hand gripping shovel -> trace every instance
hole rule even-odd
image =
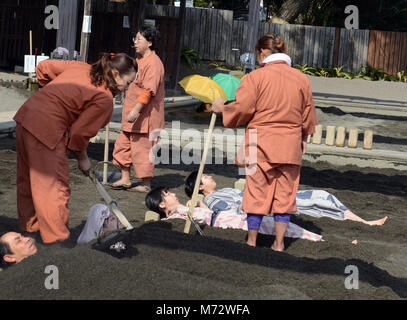
[[[118,207],[116,202],[112,199],[103,186],[98,180],[93,171],[92,170],[89,174],[90,180],[95,184],[96,188],[106,203],[112,213],[117,217],[121,224],[125,226],[125,229],[115,230],[106,234],[98,239],[98,242],[102,249],[105,249],[111,247],[109,246],[124,239],[130,234],[133,227]]]

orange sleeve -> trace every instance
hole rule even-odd
[[[151,96],[155,96],[162,80],[163,74],[162,65],[161,61],[159,61],[149,60],[145,65],[141,77],[141,87],[145,90],[149,92]],[[155,58],[159,59],[158,57]]]
[[[317,115],[316,114],[316,110],[312,94],[312,91],[309,82],[307,82],[306,91],[304,95],[305,99],[304,106],[302,114],[302,136],[305,137],[314,133],[315,131],[315,127],[318,123]]]
[[[100,129],[104,127],[109,122],[113,112],[113,100],[105,94],[102,93],[97,96],[95,96],[89,104],[72,125],[69,131],[69,136],[68,149],[75,151],[82,151],[86,149],[89,143],[90,138],[96,135]]]
[[[36,71],[38,82],[41,86],[44,86],[54,79],[65,70],[73,66],[77,66],[79,64],[84,64],[83,62],[66,60],[53,60],[49,59],[40,62],[35,69]]]
[[[235,102],[225,105],[225,106],[222,112],[223,119],[223,123],[225,127],[233,128],[246,123],[251,119],[256,109],[256,95],[257,97],[256,87],[254,83],[251,75],[247,75],[242,81],[235,94],[236,100]]]
[[[151,92],[147,90],[143,90],[143,91],[139,96],[136,101],[144,105],[148,104],[148,103],[150,100],[151,96]]]

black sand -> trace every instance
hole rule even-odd
[[[192,225],[190,235],[183,234],[184,221],[144,223],[144,194],[132,192],[107,190],[135,227],[129,241],[129,248],[125,257],[118,257],[93,249],[92,244],[75,246],[75,242],[85,222],[90,207],[94,204],[103,202],[91,182],[78,171],[75,160],[70,160],[72,194],[70,203],[71,215],[70,219],[71,237],[67,244],[47,247],[38,242],[38,254],[0,273],[0,299],[250,299],[407,299],[407,249],[406,245],[407,223],[407,173],[390,169],[362,168],[351,166],[336,167],[326,163],[303,163],[300,189],[320,188],[331,192],[353,211],[368,220],[390,216],[384,226],[373,227],[350,221],[337,221],[329,219],[293,218],[292,221],[312,231],[323,235],[325,242],[315,242],[286,238],[286,251],[281,253],[274,252],[269,248],[274,238],[270,236],[260,236],[258,248],[250,248],[245,245],[246,232],[238,230],[226,230],[204,227],[205,237],[198,236]],[[0,219],[0,231],[17,230],[16,191],[16,159],[14,139],[3,137],[0,141],[0,196],[2,211]],[[183,190],[184,177],[199,166],[173,165],[157,165],[153,186],[164,185],[172,187],[182,202],[187,200]],[[231,187],[238,177],[235,165],[206,165],[205,172],[213,175],[219,187]],[[43,284],[47,276],[44,272],[47,265],[56,265],[59,271],[59,290],[47,290]],[[345,288],[345,268],[349,265],[357,266],[359,271],[359,289],[349,290]],[[95,163],[103,160],[103,145],[90,145],[88,152]],[[357,245],[350,243],[355,239],[359,240]]]

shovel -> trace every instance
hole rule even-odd
[[[128,236],[132,229],[134,229],[133,227],[118,207],[117,203],[112,199],[103,186],[99,181],[95,175],[95,174],[92,170],[89,174],[90,180],[95,184],[96,188],[106,203],[110,210],[118,219],[125,228],[126,229],[121,229],[110,232],[103,236],[98,239],[98,242],[102,249],[108,248],[113,244],[117,242],[121,241]]]
[[[191,222],[194,224],[200,234],[203,235],[203,234],[199,227],[196,223],[193,218],[193,211],[196,205],[199,191],[199,188],[208,151],[212,136],[212,134],[216,120],[216,113],[212,113],[210,124],[209,126],[207,139],[205,142],[202,158],[198,172],[193,191],[189,208],[188,215],[190,219],[186,221],[184,229],[184,233],[189,233]]]

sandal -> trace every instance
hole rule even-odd
[[[109,187],[114,190],[129,190],[127,189],[131,188],[131,184],[120,184],[116,185],[113,183],[111,183],[107,185],[109,186]]]
[[[151,187],[146,185],[139,185],[137,186],[132,188],[128,191],[134,191],[144,193],[149,193],[147,192],[151,191]]]

